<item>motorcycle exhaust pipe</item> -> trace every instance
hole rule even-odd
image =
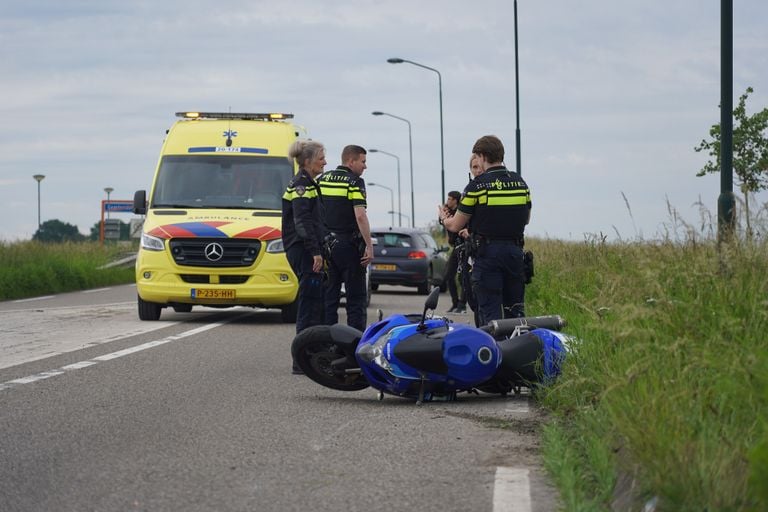
[[[507,336],[513,333],[517,327],[526,326],[530,329],[541,328],[558,331],[563,329],[567,324],[566,320],[558,315],[548,315],[546,316],[526,317],[497,320],[493,320],[487,325],[485,330],[494,337],[500,337]]]

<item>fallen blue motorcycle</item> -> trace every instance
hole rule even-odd
[[[440,290],[436,286],[426,299],[423,314],[393,314],[372,324],[363,332],[343,324],[309,327],[296,336],[291,347],[294,360],[308,378],[321,385],[335,390],[356,391],[371,387],[379,391],[380,400],[386,393],[422,402],[455,400],[459,392],[479,392],[505,394],[548,383],[558,375],[567,350],[568,337],[559,332],[567,323],[558,315],[497,320],[479,328],[463,324],[457,324],[446,318],[435,318],[431,314],[437,306]]]

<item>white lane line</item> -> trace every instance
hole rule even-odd
[[[52,295],[49,295],[47,296],[43,296],[31,298],[14,300],[13,302],[16,303],[21,303],[34,301],[53,298],[56,296]]]
[[[136,300],[133,301],[98,304],[87,306],[80,305],[68,306],[64,306],[46,307],[46,311],[57,311],[64,310],[83,309],[87,307],[92,308],[115,307],[136,308]],[[13,314],[28,311],[35,311],[40,308],[31,308],[29,309],[9,309],[0,311],[0,314]],[[33,299],[24,299],[13,301],[16,302],[26,302],[53,297],[55,296],[49,296],[47,297],[41,297]]]
[[[493,500],[493,512],[531,512],[531,504],[529,478],[529,470],[521,468],[497,467],[495,478]]]
[[[82,291],[82,293],[92,293],[110,290],[112,289],[108,287],[103,288],[91,289]]]
[[[207,331],[238,319],[251,313],[241,314],[228,319],[199,327],[177,334],[111,353],[95,357],[90,360],[82,361],[66,365],[60,368],[0,383],[0,391],[20,385],[33,383],[66,373],[95,365],[101,362],[109,361],[115,359],[175,341]]]

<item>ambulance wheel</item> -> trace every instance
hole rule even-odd
[[[144,321],[157,321],[160,317],[162,307],[159,304],[145,301],[138,297],[138,314],[140,319]]]

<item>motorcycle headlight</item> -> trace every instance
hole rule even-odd
[[[163,251],[165,247],[164,246],[164,240],[160,238],[144,233],[142,233],[141,238],[141,248],[152,251]]]
[[[373,344],[362,347],[360,354],[363,360],[373,363],[393,375],[397,373],[395,369],[385,354],[385,348],[396,330],[394,329],[383,336]]]
[[[281,253],[285,252],[283,243],[282,239],[275,239],[268,242],[266,248],[266,253]]]

